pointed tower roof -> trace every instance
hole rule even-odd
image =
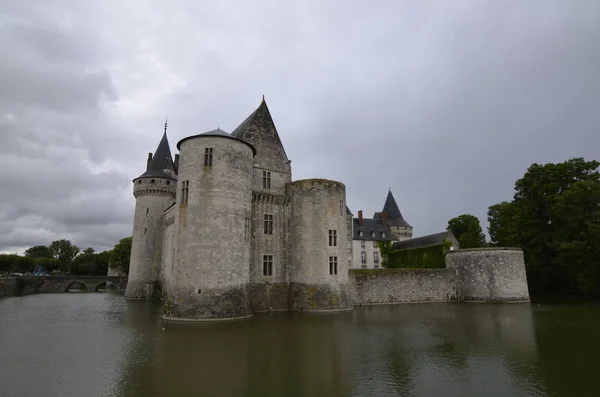
[[[393,195],[390,188],[387,196],[382,212],[387,212],[388,216],[388,225],[395,226],[412,227],[404,219],[401,213]]]
[[[161,140],[158,145],[146,170],[140,177],[153,177],[174,179],[173,176],[175,168],[171,153],[167,135],[167,124],[165,120],[164,132]],[[171,169],[172,173],[164,172]]]
[[[276,146],[281,148],[283,155],[287,161],[287,157],[282,143],[263,95],[262,100],[258,108],[243,121],[231,134],[233,137],[247,141],[253,144],[265,144],[271,146]]]

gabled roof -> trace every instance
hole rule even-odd
[[[401,213],[393,195],[390,189],[389,190],[382,212],[387,212],[388,216],[388,225],[393,226],[413,227],[404,220],[404,219]],[[382,213],[375,213],[374,217],[380,218]]]
[[[279,146],[285,159],[287,160],[287,156],[284,148],[263,95],[263,98],[258,108],[243,121],[231,134],[231,136],[255,144],[264,144],[272,146]]]
[[[378,241],[390,241],[390,233],[388,229],[384,223],[380,220],[363,218],[362,226],[359,222],[359,218],[353,218],[353,234],[352,239],[355,240]],[[363,232],[363,236],[360,236],[359,231]],[[384,236],[381,235],[382,231],[386,235]],[[373,231],[375,234],[373,237],[371,234]]]
[[[165,130],[161,139],[147,168],[147,170],[139,177],[148,177],[165,178],[174,179],[173,176],[167,174],[164,170],[170,170],[174,172],[175,168],[171,153],[166,131],[166,125]]]
[[[444,241],[452,239],[456,240],[452,232],[450,231],[446,231],[437,233],[410,239],[393,243],[393,249],[411,249],[437,245],[441,245]]]

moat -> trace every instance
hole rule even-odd
[[[533,304],[409,304],[360,307],[346,313],[311,315],[295,313],[261,314],[244,321],[203,324],[181,324],[161,323],[161,308],[158,302],[125,301],[122,296],[108,293],[59,293],[0,299],[0,382],[4,396],[302,396],[596,396],[600,346],[600,303]]]

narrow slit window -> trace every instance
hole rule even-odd
[[[271,187],[271,172],[269,171],[263,171],[263,189],[270,189]]]
[[[361,251],[361,262],[362,264],[366,264],[367,260],[366,259],[366,251]]]
[[[263,255],[263,276],[272,276],[273,274],[273,256],[271,255]]]
[[[186,203],[188,202],[189,190],[189,180],[182,182],[181,197],[181,204]]]
[[[329,246],[337,246],[337,230],[329,230]]]
[[[213,165],[213,148],[205,148],[205,152],[204,165],[209,167]]]
[[[329,259],[329,271],[330,275],[337,275],[338,273],[338,260],[337,256],[330,256]]]
[[[264,214],[264,234],[273,234],[273,214]]]

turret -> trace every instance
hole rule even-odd
[[[390,231],[394,240],[401,241],[412,238],[413,232],[413,228],[403,217],[391,191],[389,190],[382,212],[374,217],[379,215]]]
[[[166,299],[163,317],[168,320],[208,320],[242,318],[252,314],[248,292],[251,236],[250,229],[252,192],[251,187],[254,151],[253,146],[220,130],[215,130],[182,139],[176,146],[180,150],[175,224],[177,247],[173,268],[165,282]]]
[[[143,174],[133,180],[134,187],[133,192],[136,202],[128,282],[124,298],[139,299],[152,299],[160,296],[160,266],[163,231],[163,218],[164,210],[174,203],[176,192],[176,183],[177,179],[166,133],[167,123],[161,140],[154,154],[149,154],[146,170]]]

